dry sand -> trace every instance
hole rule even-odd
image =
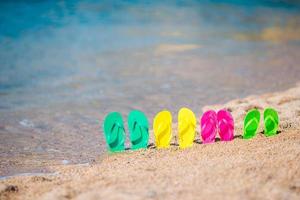
[[[211,108],[217,109],[225,107],[231,111],[235,119],[236,129],[234,141],[225,143],[218,141],[213,144],[203,145],[197,140],[192,148],[185,150],[179,150],[175,144],[169,150],[157,150],[152,146],[146,150],[109,155],[105,155],[101,162],[85,166],[75,165],[53,167],[52,170],[58,173],[54,175],[28,176],[19,176],[0,181],[0,199],[128,199],[300,199],[300,84],[298,86],[287,91],[259,96],[251,96],[244,99],[234,100],[224,105],[206,106],[203,110]],[[268,106],[276,108],[279,112],[281,120],[279,135],[267,138],[263,135],[261,129],[257,137],[251,140],[245,140],[241,139],[243,118],[247,110],[256,107],[262,112]],[[175,123],[173,134],[177,134]]]

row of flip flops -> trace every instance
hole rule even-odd
[[[202,143],[210,143],[214,142],[218,132],[221,141],[230,141],[234,139],[234,121],[231,113],[224,109],[217,112],[212,110],[206,111],[202,116],[200,120]],[[117,112],[112,112],[107,115],[103,124],[104,134],[109,152],[114,152],[125,151],[125,130],[121,114]],[[147,148],[149,137],[149,123],[144,113],[137,110],[132,110],[128,116],[128,126],[131,145],[131,149],[135,150],[136,149]],[[178,114],[178,129],[179,147],[183,149],[192,146],[196,135],[196,118],[193,112],[187,108],[181,108]],[[165,110],[158,113],[153,120],[153,128],[155,139],[155,144],[157,148],[169,148],[172,136],[172,116],[170,112]],[[244,119],[244,129],[243,138],[248,139],[252,138],[257,134],[260,123],[260,113],[256,108],[247,113]],[[267,136],[275,135],[278,131],[279,119],[277,111],[272,108],[267,108],[264,112],[264,134]]]

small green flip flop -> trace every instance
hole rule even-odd
[[[143,112],[137,110],[133,110],[129,113],[128,120],[128,126],[130,134],[130,139],[132,146],[131,148],[135,150],[137,149],[146,148],[147,148],[148,144],[149,134],[148,130],[149,128],[149,124],[147,118]]]
[[[250,139],[256,136],[259,127],[260,119],[260,112],[256,109],[251,109],[246,115],[244,119],[244,131],[243,138],[246,139]]]
[[[103,125],[104,134],[108,148],[109,151],[113,152],[117,152],[124,151],[125,147],[124,143],[125,141],[125,131],[122,117],[120,113],[116,112],[112,112],[108,114],[105,119]]]
[[[278,114],[276,110],[272,108],[266,108],[264,112],[264,133],[267,137],[270,136],[276,135],[278,130],[279,123],[279,119]]]

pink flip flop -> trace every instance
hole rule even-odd
[[[234,136],[234,121],[232,116],[231,113],[224,109],[223,110],[219,110],[217,114],[217,117],[219,129],[219,133],[221,141],[229,141],[233,140]]]
[[[201,118],[201,136],[204,144],[207,143],[212,143],[216,140],[215,139],[217,132],[217,115],[215,111],[211,110],[209,110],[204,113]]]

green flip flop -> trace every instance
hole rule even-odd
[[[117,152],[124,151],[125,147],[124,143],[125,141],[125,131],[122,117],[120,113],[116,112],[110,112],[106,117],[103,124],[104,135],[106,140],[107,146],[109,151],[113,152]]]
[[[260,112],[256,109],[251,109],[246,115],[244,119],[244,129],[243,138],[246,139],[250,139],[256,136],[259,127],[260,119]]]
[[[278,113],[275,109],[271,108],[266,108],[264,112],[264,134],[267,136],[272,136],[277,134],[279,124],[279,120]]]
[[[149,126],[147,118],[143,112],[137,110],[133,110],[129,113],[128,120],[128,126],[130,134],[130,139],[132,146],[131,148],[135,150],[138,149],[143,148],[147,148],[148,144],[149,135],[148,128],[149,130]]]

